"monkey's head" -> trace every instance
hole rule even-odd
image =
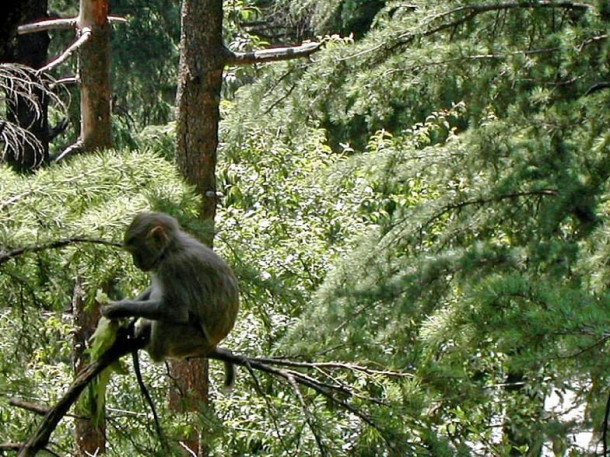
[[[168,246],[171,244],[179,230],[179,226],[176,220],[167,214],[146,212],[137,214],[125,233],[123,247],[132,255],[134,264],[140,269],[144,271],[152,271],[158,264]]]

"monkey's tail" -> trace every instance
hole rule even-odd
[[[225,373],[224,384],[224,388],[228,390],[232,389],[234,384],[235,378],[235,366],[232,362],[224,361]]]
[[[231,390],[234,384],[236,372],[234,364],[228,360],[224,360],[225,375],[224,382],[224,389]],[[211,351],[218,354],[224,354],[229,356],[233,355],[232,351],[228,349],[219,347],[216,347]]]

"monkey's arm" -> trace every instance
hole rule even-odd
[[[133,300],[135,301],[142,301],[149,300],[152,292],[153,288],[154,287],[150,286],[146,289],[139,295]]]
[[[189,314],[187,308],[176,305],[171,307],[161,298],[139,300],[138,298],[132,300],[126,299],[118,301],[111,301],[109,305],[101,307],[101,311],[102,315],[110,319],[114,319],[126,317],[141,317],[152,320],[156,320],[168,322],[185,323],[189,323]]]

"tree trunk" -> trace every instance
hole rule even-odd
[[[79,57],[79,72],[81,87],[81,152],[89,152],[110,147],[112,142],[110,115],[110,28],[107,17],[108,13],[108,0],[80,0],[80,8],[78,22],[78,29],[81,34],[89,27],[92,36],[81,47]],[[105,447],[104,423],[97,428],[89,420],[78,420],[76,428],[76,443],[78,455],[96,455],[97,448],[102,453]],[[99,316],[99,309],[94,311],[80,306],[74,306],[74,317],[77,324],[77,331],[74,342],[76,355],[85,347],[86,341],[95,330]],[[80,368],[76,365],[77,375]]]
[[[205,221],[213,221],[216,208],[216,182],[215,178],[216,152],[218,141],[219,108],[222,79],[222,74],[227,55],[222,39],[222,0],[184,0],[182,12],[181,55],[179,73],[177,135],[177,159],[179,169],[188,182],[194,186],[203,198],[200,215]]]
[[[211,246],[213,239],[213,228],[216,209],[216,181],[215,174],[218,140],[219,108],[223,70],[227,53],[222,41],[222,0],[183,0],[181,19],[181,54],[179,72],[177,127],[177,161],[179,170],[189,184],[194,186],[203,199],[200,209],[200,218],[209,223],[210,230],[204,241]],[[208,401],[208,364],[206,359],[187,362],[172,362],[171,367],[172,375],[176,378],[177,387],[170,396],[170,407],[179,411],[194,410]],[[201,430],[199,436],[190,437],[188,445],[193,452],[200,456],[207,455]]]
[[[111,147],[112,143],[110,113],[111,92],[110,85],[110,26],[107,18],[108,14],[108,0],[80,0],[80,9],[78,21],[78,28],[81,34],[87,29],[91,29],[91,36],[80,49],[79,64],[79,75],[81,87],[81,149],[85,152]]]
[[[14,48],[17,31],[18,26],[22,24],[24,20],[26,11],[29,3],[23,0],[4,0],[0,4],[0,63],[11,62],[14,56]]]

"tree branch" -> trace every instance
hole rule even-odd
[[[78,22],[77,16],[72,18],[61,18],[45,20],[40,21],[24,25],[18,27],[18,33],[20,35],[45,31],[60,29],[72,29],[77,28]],[[125,18],[117,16],[108,16],[108,21],[111,23],[126,23],[127,21]]]
[[[590,4],[578,2],[566,1],[555,2],[551,1],[530,1],[528,2],[503,2],[491,4],[478,4],[464,5],[432,16],[424,20],[424,23],[420,25],[416,31],[410,30],[399,35],[394,39],[389,42],[381,44],[346,57],[343,60],[356,57],[383,49],[387,51],[391,51],[410,42],[417,37],[430,36],[447,29],[451,29],[463,24],[481,14],[489,12],[517,9],[553,8],[587,10],[595,7]],[[426,27],[439,20],[457,14],[462,14],[461,16],[451,21],[442,23],[437,26],[426,29]]]
[[[77,400],[87,385],[100,373],[114,362],[123,356],[142,348],[145,342],[141,339],[135,339],[127,329],[121,328],[112,347],[97,360],[84,367],[63,396],[45,415],[43,420],[29,440],[21,447],[18,457],[34,457],[38,451],[46,447],[49,441],[51,435],[61,420],[67,413],[70,408]]]
[[[26,34],[39,32],[57,29],[71,29],[76,28],[77,24],[77,16],[72,18],[61,18],[38,21],[33,23],[23,25],[18,27],[18,34],[22,35]]]
[[[8,252],[0,252],[0,265],[12,259],[20,256],[26,253],[34,252],[38,252],[49,249],[54,249],[64,247],[73,244],[84,243],[98,244],[122,248],[122,243],[106,240],[81,237],[73,237],[71,238],[57,240],[39,245],[28,246],[20,248],[18,248]]]
[[[82,152],[83,146],[84,144],[82,140],[78,140],[73,144],[66,148],[58,154],[49,159],[53,162],[58,162],[64,159],[70,155],[76,153]]]
[[[245,65],[279,61],[290,60],[308,56],[320,49],[321,43],[306,43],[299,46],[290,47],[274,48],[244,53],[239,53],[229,52],[227,59],[227,65]]]
[[[34,433],[25,444],[6,443],[12,449],[20,449],[19,457],[32,457],[40,450],[46,447],[52,433],[59,423],[79,397],[87,385],[100,373],[118,359],[128,354],[143,348],[146,342],[143,338],[137,340],[132,333],[133,326],[120,329],[114,344],[100,359],[89,364],[82,370],[55,406],[48,409],[41,407],[34,408],[40,413],[46,411],[43,419]],[[306,420],[310,428],[314,427],[313,419],[308,409],[298,385],[307,387],[344,409],[378,431],[390,449],[395,449],[391,437],[387,436],[384,431],[369,415],[347,401],[336,396],[353,396],[353,392],[344,385],[333,385],[321,382],[299,371],[276,368],[268,364],[275,363],[279,365],[296,366],[303,368],[315,367],[316,363],[307,364],[285,360],[251,358],[217,347],[207,358],[230,362],[237,365],[244,366],[249,370],[256,369],[285,379],[295,392],[306,416]],[[355,369],[356,365],[340,364],[320,364],[327,368],[331,367]],[[325,447],[320,436],[315,436],[320,451],[324,453]],[[359,371],[368,372],[367,368],[360,367]]]
[[[469,206],[480,206],[490,203],[499,202],[505,200],[520,199],[520,198],[533,196],[535,197],[552,196],[554,197],[558,195],[557,190],[551,189],[539,189],[541,190],[522,191],[504,194],[488,196],[475,199],[453,202],[449,203],[441,208],[419,227],[419,238],[421,243],[423,238],[425,229],[444,215],[453,211],[459,211]]]
[[[37,70],[37,73],[47,72],[64,62],[66,60],[79,48],[90,38],[92,32],[90,27],[84,27],[81,31],[81,36],[68,47],[60,56],[53,60],[43,67]]]

